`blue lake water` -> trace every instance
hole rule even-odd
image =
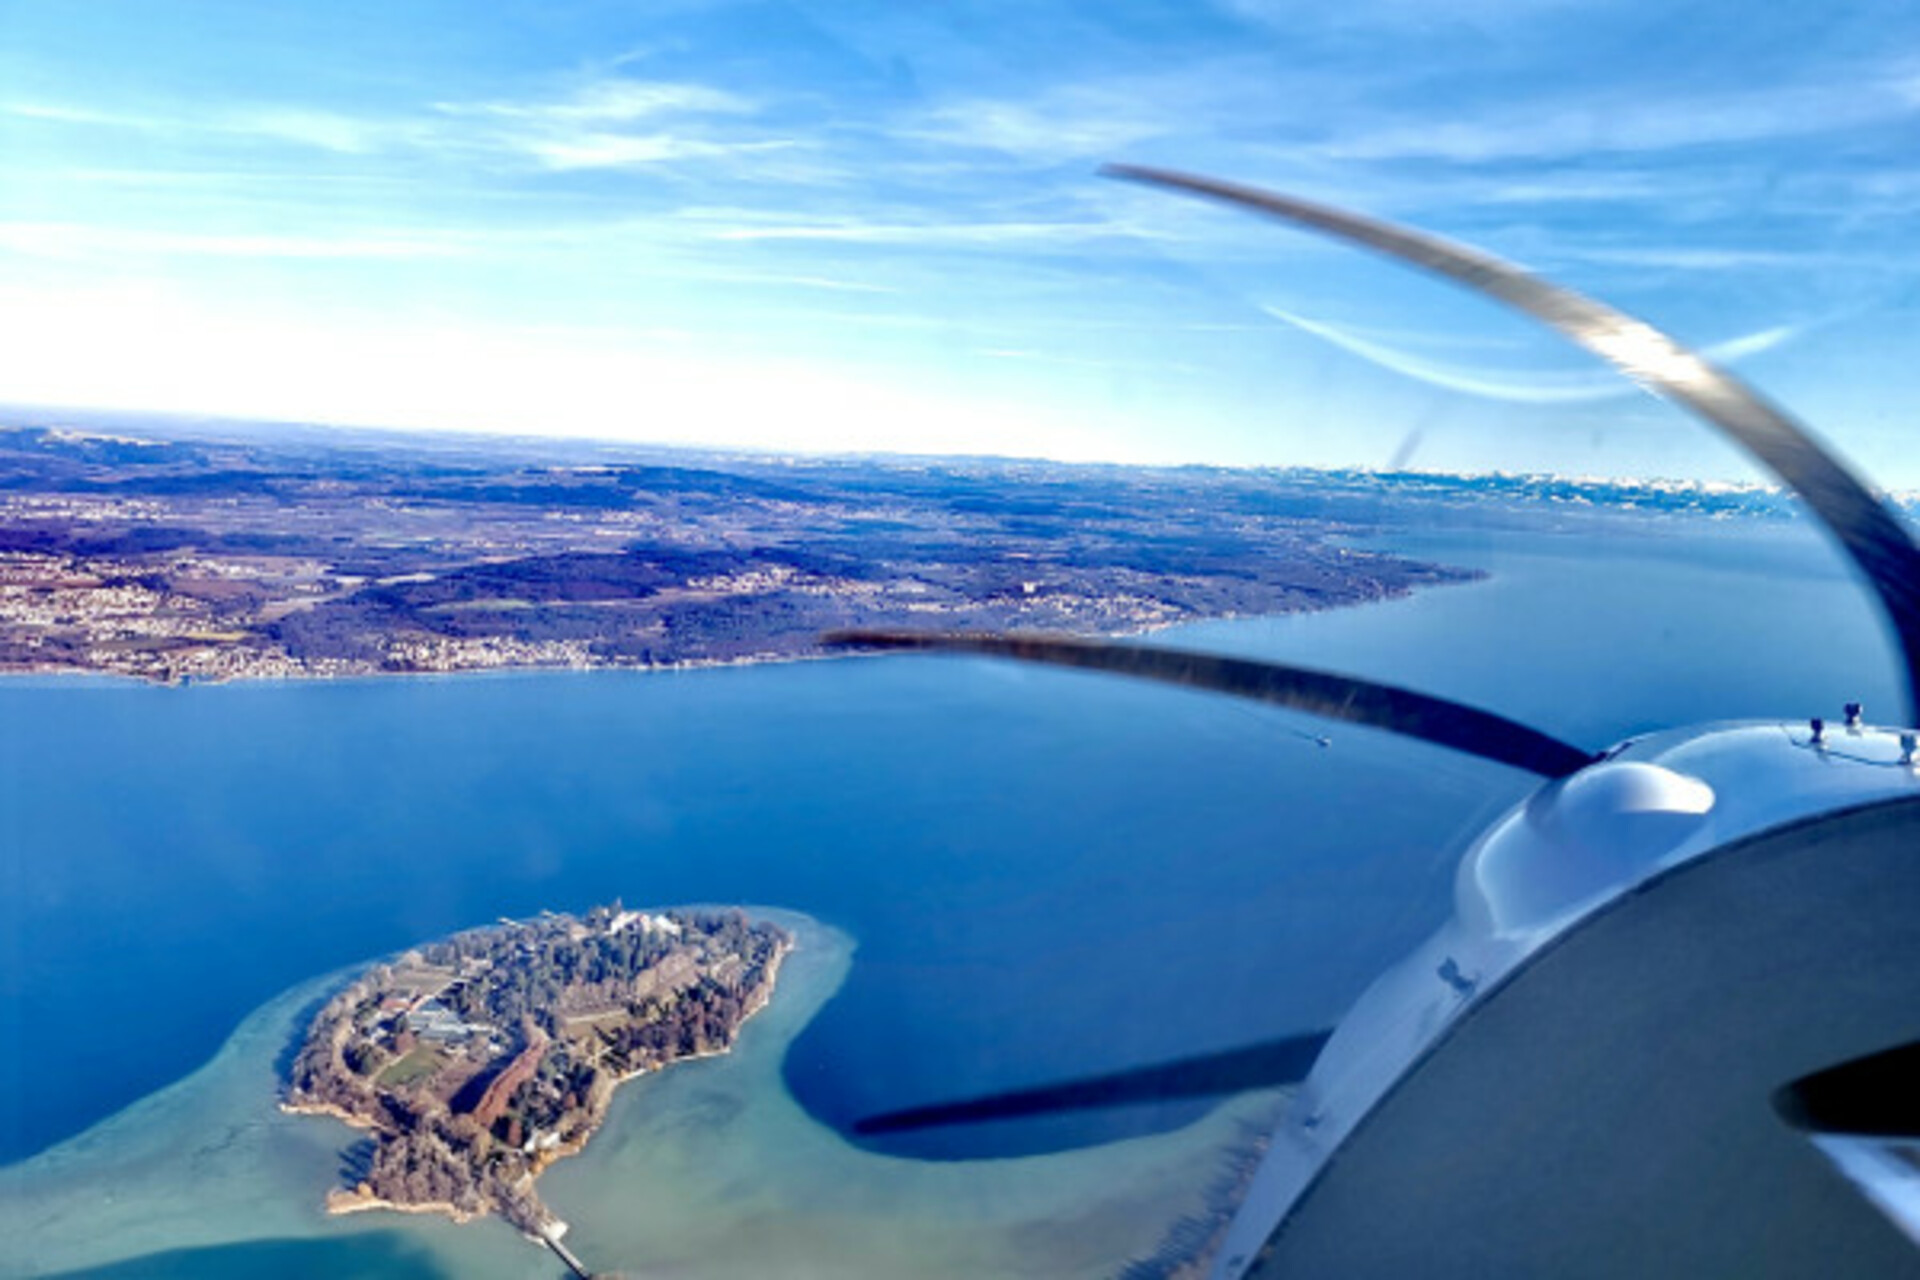
[[[1440,921],[1455,859],[1476,829],[1531,788],[1526,776],[1414,744],[1218,699],[1087,676],[962,660],[907,657],[657,674],[551,674],[157,689],[89,678],[0,681],[0,1165],[0,1192],[42,1152],[202,1066],[254,1010],[313,977],[493,917],[598,903],[758,902],[806,912],[858,946],[831,1000],[781,1040],[777,1074],[804,1117],[834,1132],[876,1109],[1329,1025],[1379,968]],[[1456,528],[1394,539],[1396,549],[1489,570],[1488,580],[1347,611],[1194,625],[1161,640],[1307,662],[1458,696],[1596,747],[1650,726],[1739,716],[1832,714],[1849,698],[1891,718],[1902,695],[1873,611],[1818,537],[1791,524],[1591,519],[1535,530]],[[454,1227],[388,1223],[316,1242],[150,1250],[97,1275],[437,1274],[416,1243]],[[887,1152],[950,1161],[1079,1147],[1191,1123],[1202,1109],[1186,1106],[896,1140]]]

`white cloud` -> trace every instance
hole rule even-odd
[[[871,295],[897,295],[903,292],[900,288],[871,282],[816,275],[769,273],[744,273],[716,269],[711,271],[693,271],[681,273],[689,277],[718,283],[754,285],[758,284],[842,293],[853,293]]]
[[[1599,203],[1630,202],[1654,199],[1670,201],[1678,194],[1694,194],[1673,175],[1642,171],[1606,172],[1596,173],[1543,171],[1520,178],[1489,183],[1481,182],[1461,192],[1461,196],[1483,203],[1510,204]]]
[[[0,105],[0,112],[20,118],[58,123],[127,130],[174,138],[195,136],[266,139],[332,152],[359,154],[387,148],[397,143],[422,141],[426,136],[420,125],[403,120],[370,117],[284,104],[240,104],[217,110],[183,112],[169,107],[141,113],[48,102],[16,102]]]
[[[121,257],[193,256],[232,258],[354,259],[403,259],[453,256],[461,250],[444,238],[402,233],[319,236],[268,234],[183,233],[76,223],[13,221],[0,222],[0,250],[40,257],[67,258],[101,255]]]
[[[1317,155],[1340,160],[1434,159],[1464,163],[1580,157],[1600,153],[1660,152],[1705,145],[1799,138],[1894,121],[1920,114],[1920,104],[1899,90],[1896,76],[1867,73],[1840,82],[1779,86],[1748,92],[1583,100],[1576,103],[1509,103],[1496,115],[1449,120],[1429,118],[1335,134],[1313,147]]]
[[[794,144],[780,140],[759,140],[722,142],[665,134],[626,134],[594,131],[580,133],[531,136],[518,140],[515,145],[549,169],[557,171],[643,167],[671,161],[727,158],[782,150]]]
[[[1833,253],[1703,247],[1698,248],[1649,246],[1642,248],[1569,248],[1561,256],[1596,262],[1664,269],[1725,271],[1748,271],[1758,268],[1783,268],[1797,271],[1848,264],[1872,265],[1880,260],[1867,258],[1851,259]]]
[[[675,161],[724,161],[796,148],[792,138],[737,135],[740,120],[759,114],[762,105],[741,95],[709,85],[612,77],[593,80],[555,97],[436,103],[434,109],[465,146],[522,156],[551,171],[638,169]]]
[[[1135,235],[1133,229],[1105,220],[948,223],[880,223],[849,220],[830,222],[740,226],[715,228],[705,232],[710,239],[735,242],[768,241],[814,241],[942,247],[1045,242],[1073,242]]]
[[[1284,140],[1299,135],[1302,103],[1313,103],[1312,117],[1322,118],[1337,105],[1359,100],[1388,78],[1381,73],[1301,65],[1276,66],[1270,58],[1236,54],[1171,62],[1152,70],[1131,70],[1076,79],[1048,78],[1038,90],[1027,94],[965,95],[938,102],[900,120],[890,136],[903,141],[927,143],[965,155],[977,166],[981,152],[995,152],[1025,164],[1110,160],[1143,147],[1175,143],[1185,150],[1229,145],[1244,154],[1247,134],[1257,129],[1268,139]]]
[[[221,108],[182,110],[170,105],[144,114],[45,101],[12,102],[0,107],[8,115],[54,123],[130,129],[163,136],[261,139],[349,156],[415,150],[503,152],[531,157],[543,167],[555,170],[639,166],[666,160],[726,157],[742,150],[765,150],[790,144],[762,139],[739,141],[713,134],[711,122],[754,114],[757,104],[739,95],[700,84],[612,79],[595,80],[554,98],[437,103],[419,114],[355,114],[286,103],[231,104]],[[628,133],[618,127],[652,121],[655,127],[644,133]]]
[[[392,143],[398,131],[393,124],[326,111],[272,107],[216,117],[213,126],[220,131],[282,140],[333,152],[358,154],[376,150]]]
[[[444,102],[435,104],[437,111],[454,116],[476,115],[568,125],[601,125],[636,122],[666,115],[750,114],[758,109],[755,103],[739,95],[707,85],[680,82],[646,81],[615,78],[593,81],[557,98],[468,102]]]
[[[1086,156],[1101,157],[1168,131],[1168,115],[1141,111],[1137,95],[1124,98],[1083,88],[1028,101],[972,100],[942,106],[900,132],[899,137],[950,147],[1001,152],[1025,161],[1054,161]]]
[[[74,124],[102,125],[120,127],[142,123],[138,119],[67,104],[17,101],[0,105],[0,112],[22,118]]]

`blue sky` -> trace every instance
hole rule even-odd
[[[814,451],[976,452],[1132,461],[1345,464],[1739,477],[1753,474],[1737,453],[1556,340],[1438,284],[1271,224],[1094,176],[1108,159],[1173,165],[1338,202],[1473,241],[1605,298],[1727,358],[1888,485],[1920,486],[1909,418],[1920,399],[1920,9],[1908,3],[1656,3],[1558,0],[1219,0],[1215,3],[595,3],[172,3],[0,0],[0,400]]]

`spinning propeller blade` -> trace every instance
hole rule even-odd
[[[1653,327],[1606,305],[1539,278],[1497,257],[1441,238],[1328,206],[1233,183],[1152,167],[1110,164],[1101,171],[1106,175],[1218,200],[1353,243],[1438,275],[1531,316],[1608,361],[1645,388],[1677,402],[1739,444],[1797,494],[1836,537],[1871,584],[1894,629],[1906,667],[1910,724],[1920,723],[1920,552],[1900,519],[1804,427],[1742,382]]]
[[[1303,1081],[1331,1033],[1319,1032],[1262,1042],[1230,1050],[1056,1084],[881,1114],[856,1122],[855,1131],[871,1135],[966,1123],[974,1123],[1177,1098],[1207,1097]]]
[[[1798,423],[1736,378],[1642,321],[1533,275],[1492,255],[1427,234],[1293,197],[1170,170],[1113,164],[1102,171],[1111,176],[1222,201],[1356,244],[1443,277],[1533,317],[1612,363],[1648,390],[1674,400],[1742,446],[1798,495],[1835,536],[1866,577],[1888,616],[1904,659],[1911,723],[1920,723],[1920,552],[1897,515]],[[975,653],[1124,674],[1255,699],[1403,734],[1555,778],[1572,774],[1597,757],[1516,722],[1448,700],[1359,679],[1271,663],[1168,650],[1143,645],[1031,636],[852,631],[824,637],[830,645]],[[896,1112],[861,1121],[858,1131],[876,1133],[1009,1118],[1167,1098],[1207,1096],[1303,1080],[1328,1037],[1321,1033],[1010,1093]]]
[[[833,646],[971,653],[1114,673],[1263,701],[1331,718],[1391,731],[1552,778],[1564,777],[1593,762],[1595,755],[1501,716],[1443,698],[1351,677],[1273,663],[1132,644],[1032,635],[848,631],[823,636],[823,643]]]

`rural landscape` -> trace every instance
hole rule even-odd
[[[1761,488],[1345,471],[1114,467],[986,459],[784,457],[625,449],[586,443],[257,430],[251,436],[107,418],[0,427],[0,670],[104,672],[161,682],[526,668],[674,667],[819,656],[821,633],[846,627],[1130,634],[1201,619],[1280,614],[1364,602],[1477,575],[1365,547],[1365,539],[1396,525],[1445,522],[1447,507],[1472,506],[1477,520],[1549,521],[1599,510],[1782,513],[1781,499]]]

